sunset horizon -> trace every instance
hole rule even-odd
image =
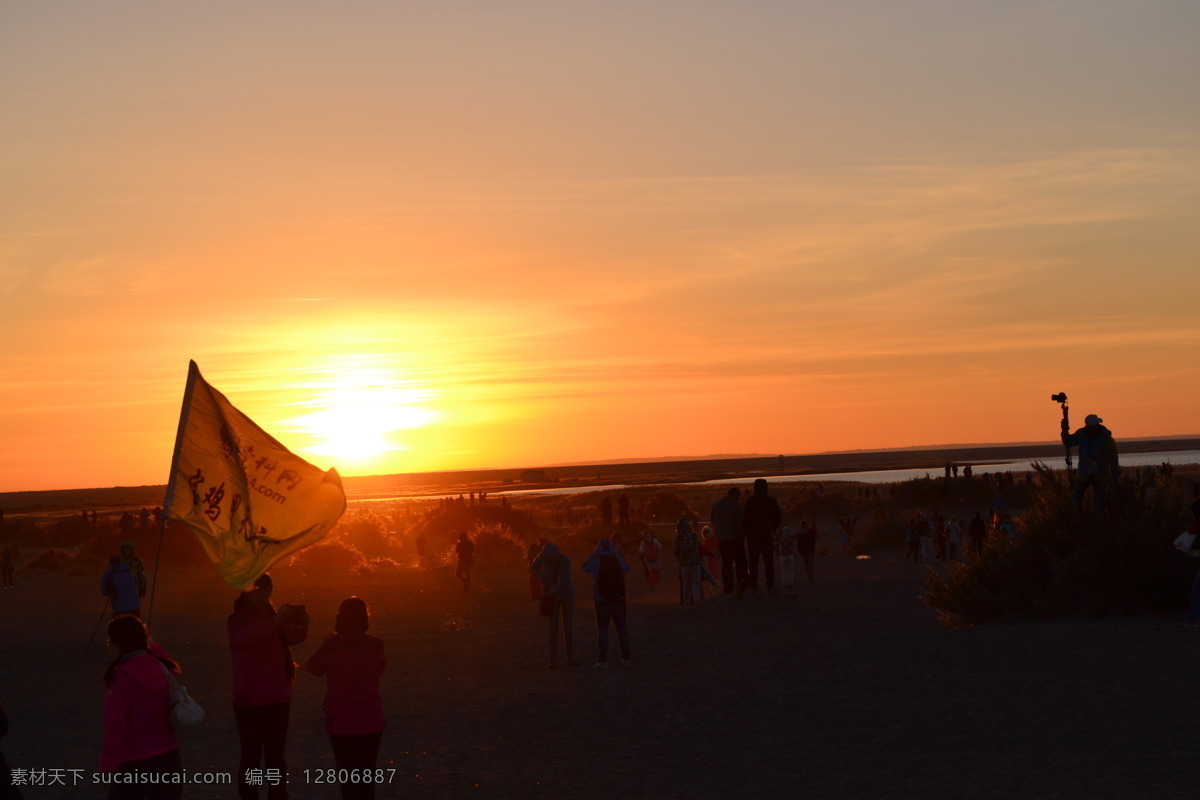
[[[0,333],[7,345],[0,389],[0,492],[166,482],[189,358],[231,402],[305,460],[352,476],[659,458],[672,453],[812,453],[972,443],[1056,441],[1059,413],[1049,394],[1067,391],[1074,423],[1095,412],[1121,440],[1174,435],[1197,428],[1200,262],[1200,111],[1179,99],[1197,94],[1200,8],[1123,2],[998,6],[986,3],[699,4],[566,10],[538,0],[508,8],[281,4],[168,9],[139,0],[111,10],[72,0],[52,7],[17,3],[0,12],[0,96],[9,112],[0,127]]]

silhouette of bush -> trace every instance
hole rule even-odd
[[[969,625],[1005,619],[1025,619],[1064,615],[1106,616],[1123,613],[1179,611],[1186,603],[1197,565],[1171,546],[1184,527],[1186,500],[1181,481],[1161,487],[1153,503],[1139,503],[1129,495],[1113,498],[1109,514],[1094,520],[1075,511],[1071,504],[1065,477],[1037,464],[1032,507],[1018,519],[1019,539],[997,536],[989,537],[981,557],[948,565],[944,576],[931,571],[922,599],[949,625]]]
[[[22,571],[27,574],[38,571],[58,572],[64,570],[70,563],[73,557],[67,552],[61,549],[51,548],[41,552],[24,566]]]
[[[390,558],[373,558],[362,562],[352,568],[354,573],[361,576],[387,574],[394,574],[399,572],[405,567],[399,562]]]
[[[852,514],[859,504],[838,492],[827,491],[825,495],[818,495],[805,487],[805,491],[797,493],[787,500],[783,507],[785,519],[798,521],[802,519],[807,519],[814,515],[843,515]]]
[[[687,503],[680,496],[665,490],[658,490],[644,499],[641,506],[643,518],[649,523],[675,524],[681,517],[686,517],[693,523],[698,523],[699,515],[690,509]]]
[[[362,552],[352,545],[342,541],[324,541],[298,551],[288,562],[290,566],[303,568],[308,567],[330,568],[348,570],[360,568],[368,563]]]
[[[385,527],[385,520],[373,514],[353,515],[339,523],[336,530],[331,533],[332,537],[345,541],[363,553],[365,557],[372,559],[383,558],[391,558],[397,555],[401,544],[391,537]]]

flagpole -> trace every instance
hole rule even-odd
[[[159,516],[158,537],[150,594],[145,623],[149,625],[152,615],[155,592],[157,581],[160,555],[167,514],[173,503],[174,497],[174,478],[187,425],[187,416],[191,406],[191,400],[196,379],[200,375],[195,360],[190,360],[187,380],[181,408],[180,416],[163,506],[163,513]]]

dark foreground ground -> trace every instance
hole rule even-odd
[[[378,797],[523,798],[1180,798],[1200,796],[1200,738],[1195,734],[1198,634],[1167,619],[1062,620],[944,631],[918,599],[923,572],[890,554],[865,561],[840,556],[818,559],[818,582],[793,594],[746,596],[681,608],[671,579],[652,595],[631,572],[634,665],[593,670],[595,628],[589,584],[577,579],[576,648],[582,667],[547,670],[544,628],[516,570],[480,574],[478,593],[463,597],[447,571],[362,579],[276,570],[276,601],[305,602],[313,617],[313,634],[295,652],[301,661],[317,647],[340,598],[358,593],[373,607],[373,632],[385,639],[389,660],[384,689],[389,721],[380,764],[397,772]],[[102,726],[103,630],[89,654],[83,653],[101,607],[95,579],[54,576],[20,580],[15,590],[0,591],[0,698],[8,708],[12,730],[1,745],[13,768],[87,769],[85,781],[74,787],[26,787],[26,798],[104,796],[90,781],[99,754]],[[237,756],[223,623],[234,595],[208,570],[163,576],[154,615],[156,636],[185,663],[185,682],[210,713],[206,723],[183,738],[184,763],[191,770],[233,771]],[[337,797],[336,790],[306,781],[304,771],[333,766],[321,716],[322,683],[303,673],[296,688],[289,745],[292,798]],[[188,787],[185,798],[236,797],[233,788]]]

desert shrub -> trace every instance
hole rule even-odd
[[[1072,509],[1065,477],[1038,464],[1031,508],[1018,520],[1019,539],[990,536],[980,558],[948,565],[945,576],[930,572],[922,599],[939,612],[944,624],[967,625],[1012,618],[1035,618],[1062,615],[1105,616],[1118,613],[1177,611],[1185,604],[1196,566],[1171,546],[1185,520],[1185,495],[1179,482],[1162,488],[1152,505],[1115,497],[1108,514],[1094,521]]]
[[[647,522],[654,523],[676,523],[682,515],[694,523],[699,522],[699,515],[690,509],[685,501],[676,494],[663,490],[658,490],[651,494],[643,500],[641,507],[642,515]]]
[[[341,569],[355,569],[367,563],[361,551],[352,545],[342,541],[322,542],[303,549],[291,557],[288,565],[302,567],[313,567]]]
[[[39,571],[57,572],[65,569],[72,559],[70,553],[59,549],[51,548],[43,551],[24,566],[23,572],[27,574],[32,572]]]
[[[389,536],[385,528],[386,520],[373,514],[365,514],[355,516],[339,524],[334,538],[340,538],[353,546],[370,559],[394,557],[399,544]]]
[[[823,494],[818,494],[813,490],[804,487],[785,502],[783,506],[785,517],[796,520],[805,519],[815,515],[845,515],[853,513],[858,504],[840,493],[827,491]]]
[[[371,558],[357,565],[352,568],[353,573],[360,576],[377,575],[386,575],[399,573],[405,567],[399,562],[390,558]]]
[[[520,536],[537,528],[530,516],[514,507],[492,502],[485,504],[470,505],[457,503],[442,504],[426,512],[411,530],[412,535],[424,534],[429,541],[432,549],[435,541],[448,541],[463,531],[470,531],[478,525],[498,524]]]
[[[512,558],[523,559],[526,543],[508,527],[500,523],[490,522],[478,522],[468,533],[470,538],[475,545],[475,555],[485,559]]]

